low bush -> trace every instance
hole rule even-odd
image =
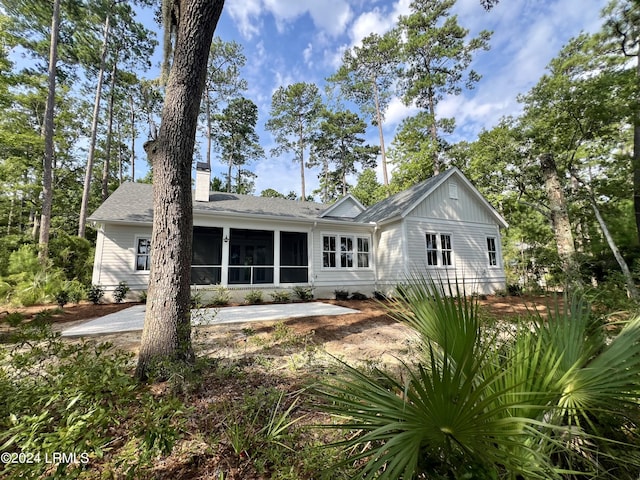
[[[313,289],[310,287],[296,286],[292,288],[292,290],[295,296],[300,300],[304,301],[308,301],[313,300],[314,296],[313,293]]]
[[[114,292],[113,296],[116,303],[121,303],[126,297],[126,296],[130,290],[130,289],[126,282],[122,281],[121,281],[115,289]]]
[[[335,299],[338,300],[348,300],[349,296],[349,292],[345,290],[335,289],[337,290],[334,290]]]
[[[69,301],[69,292],[66,290],[60,290],[55,296],[56,302],[60,308],[63,308]]]
[[[88,300],[92,302],[95,305],[99,304],[102,300],[104,296],[104,288],[99,285],[93,285],[88,289],[87,296]]]
[[[363,294],[360,292],[353,292],[350,297],[352,301],[353,300],[356,300],[361,301],[366,300],[369,298],[364,294]]]
[[[270,294],[274,302],[279,303],[289,303],[291,300],[291,294],[289,291],[285,290],[276,290]]]
[[[231,300],[231,295],[228,289],[222,285],[216,285],[213,290],[213,295],[210,303],[214,306],[225,306],[229,304]]]
[[[11,351],[0,346],[0,403],[3,407],[3,413],[0,417],[0,446],[3,453],[14,454],[27,453],[41,456],[40,462],[30,463],[6,462],[0,465],[0,478],[50,478],[63,479],[79,477],[87,464],[103,463],[105,470],[120,478],[138,478],[157,455],[168,453],[179,436],[184,408],[181,402],[174,397],[156,397],[131,376],[132,355],[111,349],[111,345],[91,342],[71,343],[65,342],[46,325],[33,323],[19,328],[12,338],[15,343]],[[53,457],[55,451],[74,456],[78,462],[53,464],[41,459]],[[114,448],[118,443],[123,448]]]
[[[262,291],[258,290],[252,290],[246,294],[244,298],[245,299],[245,303],[250,304],[258,304],[263,302],[263,295]]]

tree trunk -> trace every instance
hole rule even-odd
[[[102,201],[105,202],[109,195],[108,185],[109,183],[109,177],[111,149],[112,139],[113,119],[115,95],[115,88],[117,72],[117,55],[115,56],[111,76],[111,88],[109,101],[108,114],[107,133],[105,149],[105,156],[102,175]]]
[[[436,120],[435,105],[435,95],[430,88],[429,95],[429,113],[431,117],[431,122],[430,131],[432,143],[433,152],[433,171],[434,177],[440,173],[440,166],[439,155],[438,140]]]
[[[634,194],[633,192],[635,218],[638,241],[640,244],[640,104],[635,104],[636,109],[634,115],[634,143],[632,161]],[[636,57],[636,91],[638,96],[640,96],[640,53]]]
[[[173,0],[176,36],[172,67],[169,74],[160,130],[157,139],[144,145],[153,168],[154,213],[151,244],[151,264],[146,311],[136,374],[139,379],[146,379],[152,369],[162,361],[184,362],[193,360],[190,319],[190,273],[193,227],[192,210],[191,169],[200,102],[204,86],[208,57],[214,31],[224,4],[224,0]]]
[[[130,145],[131,153],[131,181],[135,183],[135,144],[136,132],[135,125],[136,121],[134,100],[132,95],[130,95],[130,103],[131,113],[130,117],[131,121],[131,147]]]
[[[212,126],[210,98],[207,92],[205,96],[205,100],[207,121],[207,150],[206,157],[207,165],[211,170],[211,163],[212,141]],[[230,180],[228,183],[230,184]]]
[[[88,204],[91,184],[97,134],[101,96],[109,37],[110,25],[110,15],[106,16],[103,34],[103,42],[101,56],[101,61],[96,89],[89,148],[84,183],[78,230],[78,236],[84,239],[85,235]]]
[[[306,201],[305,183],[304,160],[304,150],[303,131],[303,127],[302,122],[300,122],[299,129],[299,149],[300,161],[301,191],[301,200]]]
[[[389,184],[384,139],[383,129],[382,122],[382,116],[380,111],[379,100],[379,94],[377,84],[374,78],[373,83],[374,90],[374,96],[376,115],[376,119],[378,130],[380,142],[380,149],[382,165],[383,175],[383,183],[385,187],[387,192],[388,197],[390,193],[388,188],[387,188]]]
[[[39,241],[39,259],[42,264],[48,256],[48,250],[53,193],[53,171],[52,167],[54,154],[54,118],[56,83],[57,53],[57,48],[60,19],[60,0],[54,0],[53,7],[48,74],[48,91],[43,130],[45,146],[45,152],[43,162],[43,200],[40,224]]]
[[[627,296],[635,300],[640,300],[640,295],[633,279],[633,277],[626,262],[620,252],[606,224],[592,195],[590,194],[589,198],[597,220],[610,248],[620,267],[624,277],[627,289]]]
[[[556,163],[551,153],[541,155],[540,159],[540,163],[545,182],[545,186],[557,248],[564,273],[565,271],[567,285],[581,285],[578,266],[576,261],[574,241],[565,197],[558,173]]]

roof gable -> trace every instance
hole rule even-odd
[[[390,197],[370,207],[355,219],[358,221],[365,222],[374,222],[378,223],[392,220],[405,218],[409,214],[438,188],[450,178],[454,176],[466,186],[475,200],[481,205],[488,210],[497,223],[504,228],[508,227],[508,223],[501,216],[489,203],[458,168],[452,167],[446,171],[430,178]]]
[[[321,214],[321,217],[334,217],[347,218],[351,219],[355,218],[365,210],[365,208],[351,193],[341,198],[328,208]]]

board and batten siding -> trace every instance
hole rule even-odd
[[[319,298],[332,298],[334,290],[346,290],[352,293],[356,291],[368,295],[372,295],[375,283],[375,250],[373,234],[373,228],[357,228],[339,225],[319,224],[314,228],[312,236],[312,271],[313,278],[309,279],[314,289],[315,296]],[[324,268],[323,263],[323,248],[322,241],[323,235],[346,235],[356,237],[360,236],[369,238],[370,268]]]
[[[407,217],[430,218],[453,220],[486,224],[496,224],[495,218],[487,208],[479,202],[476,196],[468,189],[464,183],[453,176],[441,185],[409,213]],[[457,198],[451,198],[451,190],[457,193]]]
[[[132,226],[112,224],[105,224],[98,229],[92,284],[101,285],[107,292],[113,290],[122,281],[126,282],[132,290],[146,290],[148,283],[148,272],[135,271],[135,257],[136,239],[140,237],[151,237],[151,226]]]

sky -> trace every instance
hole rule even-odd
[[[396,24],[398,16],[409,12],[410,0],[227,0],[215,34],[225,41],[235,41],[242,45],[248,63],[241,73],[248,83],[248,89],[244,95],[259,106],[258,132],[267,158],[248,165],[256,174],[255,195],[270,187],[285,194],[292,190],[300,194],[299,168],[290,156],[274,157],[269,152],[275,146],[272,134],[263,128],[268,119],[272,95],[278,87],[298,82],[314,82],[323,90],[326,78],[338,70],[344,50],[359,44],[362,38],[373,32],[383,34]],[[600,14],[607,0],[503,0],[489,12],[484,11],[479,0],[459,0],[453,10],[458,16],[458,22],[473,35],[485,29],[493,31],[490,50],[476,53],[471,67],[483,76],[475,88],[458,96],[446,97],[438,105],[437,116],[456,118],[456,129],[448,141],[474,141],[483,129],[491,129],[503,116],[516,115],[520,112],[517,96],[528,92],[545,72],[545,68],[568,40],[582,32],[596,32],[602,24]],[[404,105],[395,97],[388,108],[384,127],[385,143],[389,145],[402,119],[417,113],[416,107]],[[310,192],[318,187],[317,170],[306,170],[306,192]],[[221,177],[226,170],[215,152],[212,161],[213,174]],[[367,142],[378,145],[377,129],[368,127]]]

